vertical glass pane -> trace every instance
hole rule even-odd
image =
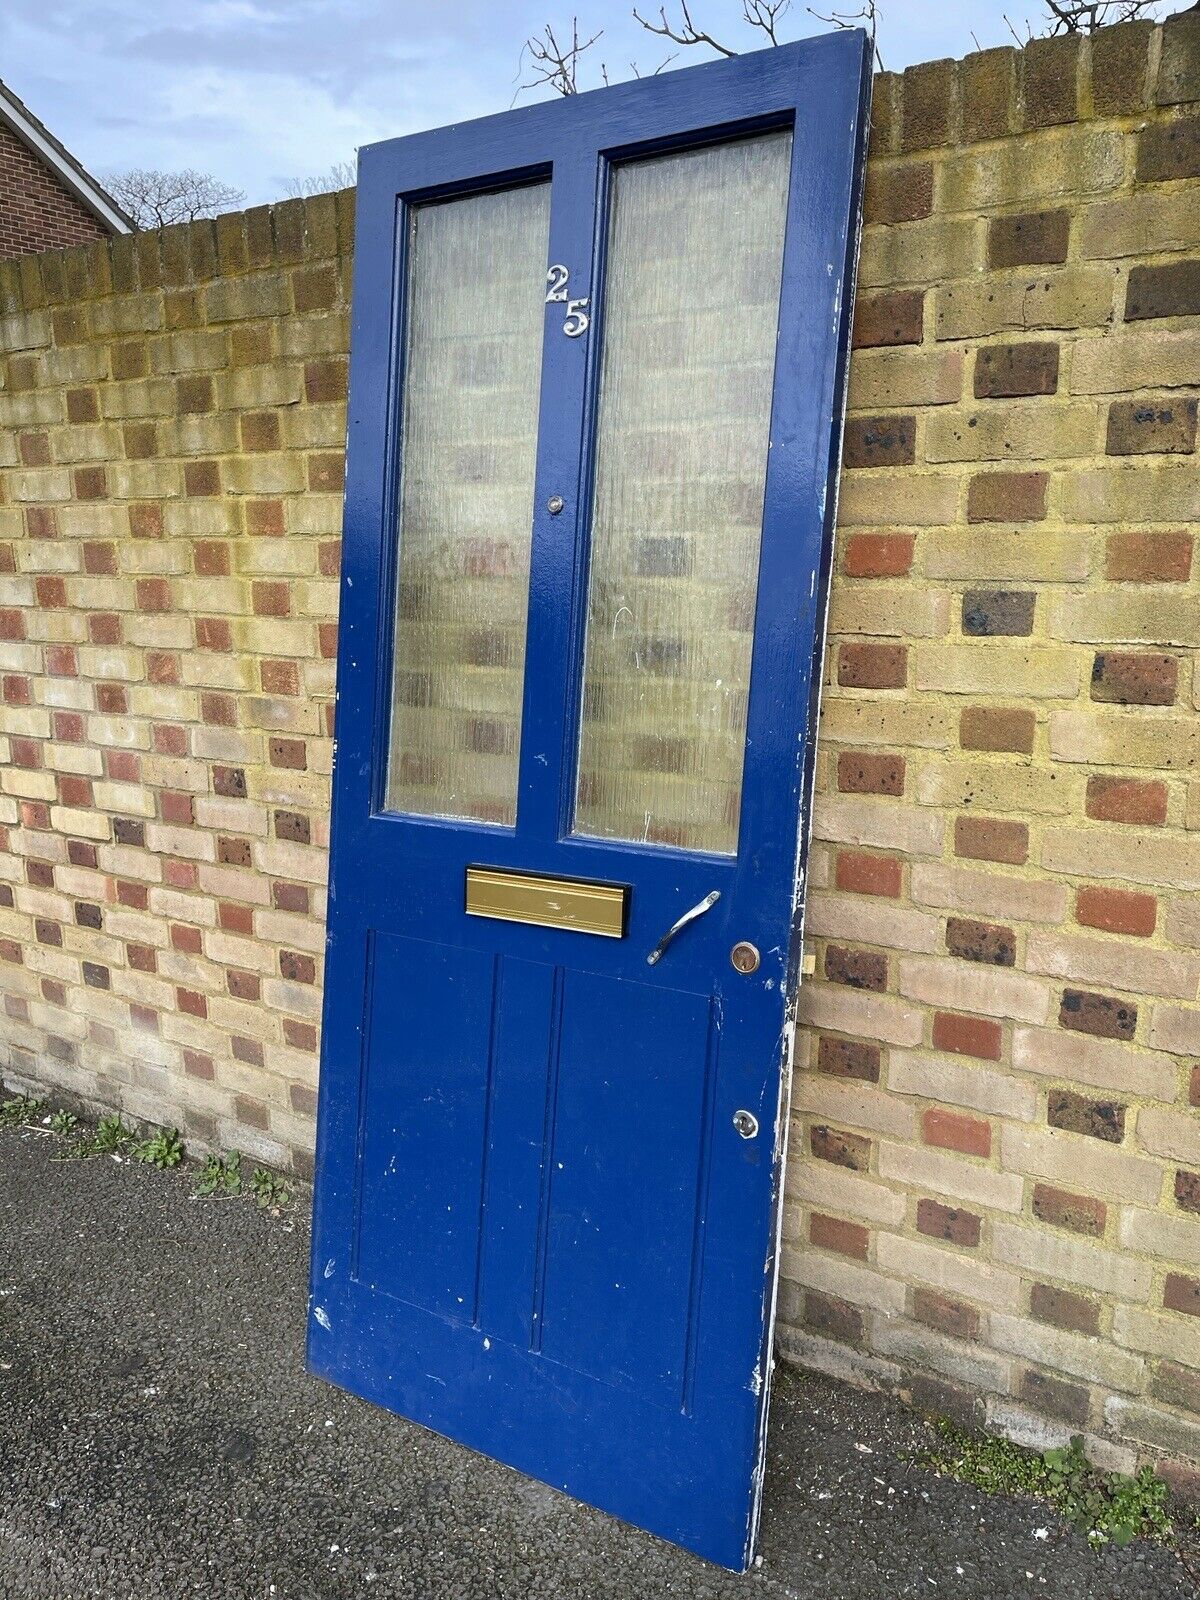
[[[791,143],[786,132],[622,166],[615,171],[611,199],[581,741],[574,826],[579,833],[728,853],[736,851]]]
[[[549,184],[415,207],[410,222],[407,325],[393,684],[387,798],[388,809],[508,823],[515,822],[549,215]]]

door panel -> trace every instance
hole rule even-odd
[[[547,1237],[543,1267],[540,1349],[551,1358],[603,1380],[628,1385],[663,1405],[683,1406],[707,1133],[705,1111],[710,999],[591,973],[570,972],[564,984],[554,1102],[553,1136],[548,1161]]]
[[[493,1054],[494,960],[484,954],[378,933],[373,940],[358,1192],[357,1276],[364,1285],[469,1324],[475,1317],[485,1143]]]
[[[611,183],[584,691],[575,827],[581,833],[733,854],[736,849],[792,135],[787,130],[615,167]]]
[[[865,36],[843,33],[366,148],[360,155],[338,678],[339,692],[308,1358],[313,1372],[735,1569],[752,1556],[761,1486],[790,1037],[799,967],[805,851],[870,68]],[[600,918],[580,885],[615,886],[621,918]],[[730,950],[747,941],[760,953],[735,969]]]
[[[549,185],[545,183],[413,207],[407,231],[408,292],[391,729],[387,787],[388,809],[511,823],[515,822],[543,321],[542,283],[549,227]]]

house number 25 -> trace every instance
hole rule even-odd
[[[590,319],[587,310],[589,298],[568,298],[569,269],[564,265],[556,264],[550,267],[547,274],[547,285],[546,303],[563,303],[567,307],[562,330],[565,335],[572,338],[581,336],[588,328]]]

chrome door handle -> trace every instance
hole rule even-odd
[[[647,964],[652,966],[658,963],[668,946],[681,930],[707,912],[721,898],[721,891],[715,889],[680,916],[664,934],[656,946],[647,956]]]

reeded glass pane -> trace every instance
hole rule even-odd
[[[580,833],[727,853],[736,851],[791,143],[787,132],[623,166],[614,173],[606,288],[584,691],[575,827]]]
[[[515,821],[549,214],[548,184],[418,206],[411,219],[394,668],[387,798],[388,809],[510,823]]]

